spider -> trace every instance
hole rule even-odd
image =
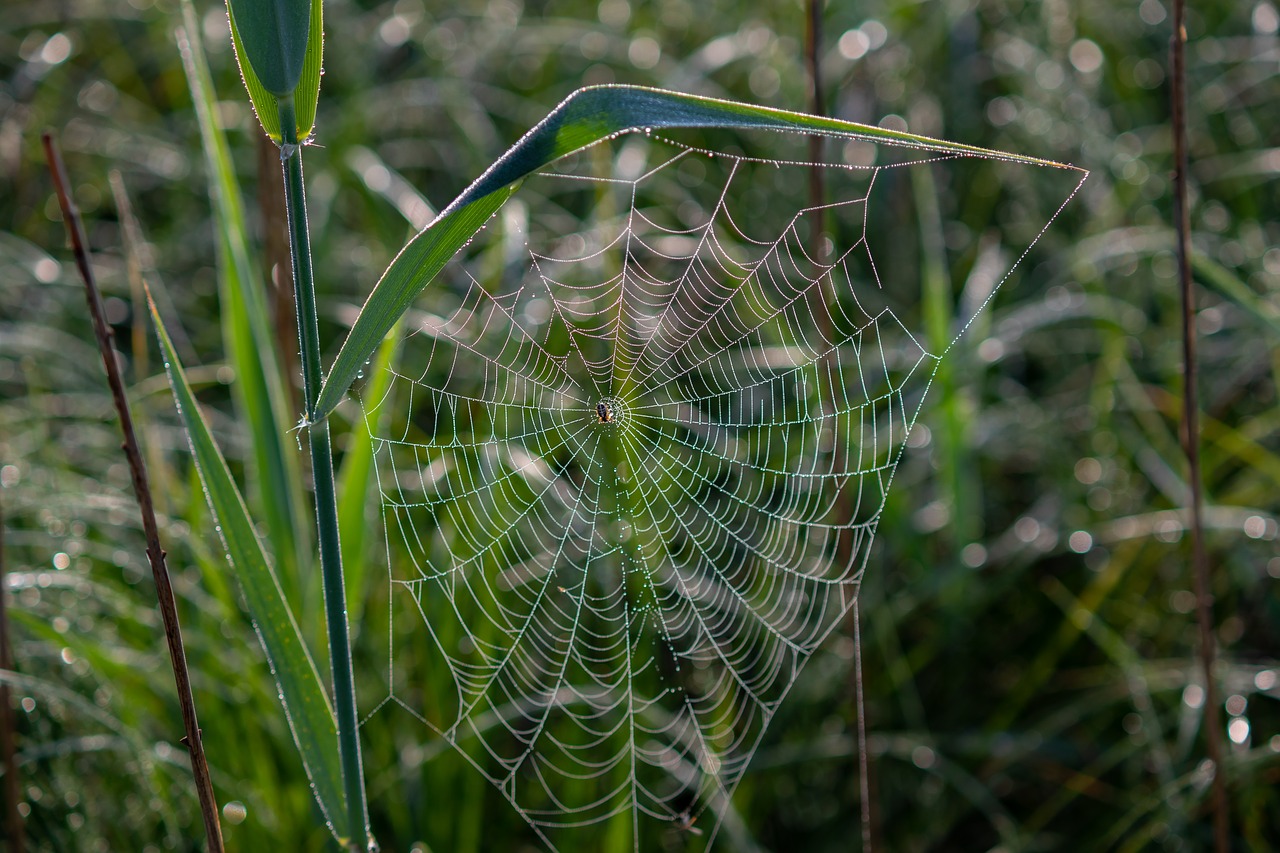
[[[614,422],[614,412],[610,405],[604,401],[599,401],[596,407],[596,411],[598,418],[598,422],[602,424]]]
[[[693,815],[689,810],[685,810],[676,816],[676,829],[696,836],[700,836],[704,833],[701,829],[694,826],[698,818],[697,815]]]

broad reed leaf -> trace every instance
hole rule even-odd
[[[572,94],[500,158],[405,247],[388,268],[365,303],[322,388],[314,417],[321,419],[333,410],[380,342],[418,294],[512,194],[519,180],[557,159],[616,134],[645,129],[680,128],[736,128],[818,133],[830,136],[883,141],[947,153],[979,155],[1015,162],[1070,168],[1064,164],[970,146],[872,126],[739,103],[636,86],[609,85],[583,88]]]
[[[183,422],[203,488],[231,566],[240,583],[250,615],[276,681],[282,705],[317,802],[330,829],[339,840],[348,837],[336,724],[326,691],[251,520],[242,497],[199,409],[181,364],[153,302],[150,308],[178,412]]]
[[[277,105],[279,100],[290,98],[294,101],[298,140],[309,138],[313,129],[320,82],[323,44],[322,0],[226,0],[233,44],[244,84],[263,129],[271,139],[279,143],[282,138]]]
[[[241,64],[249,64],[265,90],[278,98],[291,96],[301,77],[307,47],[310,18],[310,0],[226,0],[233,31],[238,34],[237,54]]]
[[[323,23],[322,0],[311,0],[310,12],[309,38],[302,73],[294,92],[294,97],[297,139],[302,140],[309,139],[313,134],[322,74],[323,50]]]

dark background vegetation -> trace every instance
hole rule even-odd
[[[915,132],[1076,163],[1093,171],[1090,181],[951,356],[949,393],[935,392],[921,421],[932,438],[907,454],[881,525],[860,606],[875,827],[881,850],[1205,849],[1209,838],[1202,697],[1183,513],[1188,486],[1178,438],[1181,374],[1171,206],[1167,7],[1158,1],[875,0],[827,4],[822,61],[830,114],[871,124],[896,114]],[[213,230],[198,133],[172,33],[181,20],[175,0],[7,2],[0,11],[0,480],[15,667],[21,789],[29,839],[37,850],[197,850],[200,826],[135,511],[108,397],[37,141],[45,126],[60,132],[130,377],[183,614],[203,729],[232,850],[323,850],[327,843],[262,655],[219,552],[137,294],[131,291],[108,174],[118,170],[147,236],[143,261],[228,456],[244,461],[248,437],[233,415],[218,315]],[[413,187],[437,210],[564,96],[585,83],[632,82],[807,110],[803,9],[799,2],[569,0],[432,3],[327,2],[327,50],[316,147],[307,151],[311,223],[330,358],[352,313],[411,230],[395,207]],[[1276,397],[1280,327],[1280,14],[1272,0],[1191,2],[1188,28],[1192,207],[1203,379],[1205,481],[1233,832],[1239,850],[1280,846],[1280,555],[1280,410]],[[852,641],[841,633],[817,655],[771,725],[735,803],[759,850],[846,850],[860,836]],[[387,850],[499,850],[528,843],[523,824],[481,779],[412,730],[376,724],[363,729],[374,828]],[[236,75],[221,4],[199,2],[204,34],[247,197],[258,185],[259,133]],[[1017,226],[1018,207],[1000,207],[974,222],[961,189],[938,187],[946,227],[971,231]],[[358,635],[357,666],[385,666],[385,637]],[[295,607],[317,637],[321,618],[314,583]]]

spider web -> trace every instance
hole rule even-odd
[[[489,779],[550,848],[565,830],[629,837],[634,847],[709,846],[731,810],[730,799],[772,717],[810,657],[852,608],[894,473],[940,359],[972,318],[956,320],[944,346],[933,351],[898,318],[915,316],[921,274],[915,232],[894,233],[912,222],[910,169],[945,170],[955,162],[980,165],[991,187],[1007,179],[993,172],[1054,172],[1032,166],[845,139],[827,142],[836,154],[823,164],[827,200],[818,213],[807,207],[808,137],[785,133],[629,134],[589,147],[526,181],[518,194],[428,290],[408,319],[412,330],[385,397],[366,402],[386,531],[392,620],[386,705],[403,707]],[[1053,210],[1015,239],[1009,257],[1022,257],[1058,213]],[[1078,190],[1079,173],[1067,172],[1062,204]],[[989,280],[983,305],[1016,263]]]

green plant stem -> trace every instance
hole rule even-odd
[[[300,146],[297,139],[293,101],[283,98],[278,105],[284,145],[281,150],[292,260],[294,290],[304,383],[305,410],[314,485],[318,538],[340,754],[351,837],[347,842],[352,851],[364,850],[368,842],[368,822],[357,724],[355,696],[338,522],[335,483],[328,420],[314,421],[316,404],[322,379],[318,328]]]

